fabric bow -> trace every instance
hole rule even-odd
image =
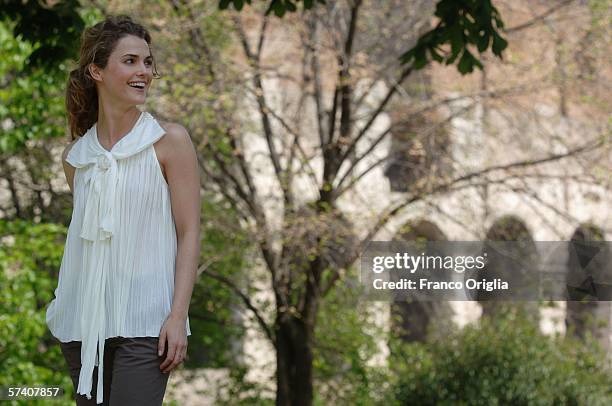
[[[85,239],[91,241],[101,240],[109,238],[113,235],[115,223],[114,218],[115,194],[117,179],[117,161],[111,152],[105,151],[98,156],[95,164],[90,170],[91,172],[86,181],[90,183],[90,191],[87,197],[85,208],[82,228],[80,236]]]

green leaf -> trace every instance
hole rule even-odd
[[[405,52],[400,56],[400,60],[402,64],[409,64],[414,57],[415,49],[416,48],[413,48]]]
[[[273,0],[270,6],[273,10],[276,16],[279,17],[283,17],[284,15],[286,10],[281,0]]]
[[[470,52],[466,49],[465,49],[460,60],[458,64],[458,69],[460,73],[464,74],[469,73],[473,71],[474,58]]]
[[[499,57],[502,57],[502,51],[508,46],[508,42],[496,33],[494,33],[493,36],[493,40],[492,49],[493,53]]]
[[[413,66],[413,68],[417,70],[421,69],[426,66],[427,62],[426,54],[426,50],[425,47],[419,47],[415,52],[415,58]]]
[[[449,28],[448,32],[450,40],[451,46],[451,58],[453,62],[462,50],[465,44],[464,39],[463,30],[459,23],[455,23],[452,27]]]
[[[477,44],[478,51],[482,53],[483,52],[488,48],[490,41],[490,35],[485,30],[482,35],[478,37]]]
[[[286,9],[291,12],[295,12],[297,9],[297,8],[294,3],[293,3],[289,0],[287,0],[286,5]]]
[[[229,5],[233,0],[220,0],[219,3],[218,8],[222,10],[223,10],[227,9]]]
[[[412,64],[416,67],[423,67],[427,62],[425,55],[418,53],[419,47],[427,50],[432,60],[449,65],[458,62],[457,69],[463,74],[472,72],[475,66],[482,68],[481,62],[467,50],[473,46],[481,53],[486,52],[490,45],[495,55],[501,58],[501,53],[507,46],[507,42],[493,26],[499,27],[503,26],[499,13],[492,5],[490,0],[439,0],[436,5],[435,15],[439,19],[434,28],[421,35],[417,42],[417,46],[404,53],[401,57],[402,64]],[[450,45],[450,52],[448,56],[439,52],[444,45]]]
[[[430,54],[433,60],[434,60],[439,63],[443,61],[443,56],[438,53],[434,47],[433,47],[429,49]]]

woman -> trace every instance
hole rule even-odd
[[[59,341],[76,389],[77,405],[161,405],[169,375],[186,357],[189,329],[188,308],[196,276],[200,242],[199,225],[200,216],[199,173],[195,149],[186,130],[178,124],[160,123],[147,112],[141,112],[136,106],[144,104],[153,78],[158,77],[150,47],[151,39],[146,29],[126,16],[112,16],[85,31],[82,36],[78,67],[70,73],[66,93],[66,104],[73,141],[63,153],[63,164],[67,180],[74,197],[74,206],[54,299],[47,310],[46,319],[51,332]]]

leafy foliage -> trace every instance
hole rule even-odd
[[[53,297],[53,290],[56,285],[66,237],[66,227],[53,224],[34,224],[28,221],[16,220],[12,221],[0,220],[0,284],[5,288],[0,307],[0,361],[3,366],[0,385],[61,385],[64,389],[68,400],[73,389],[69,374],[61,367],[66,365],[56,341],[47,329],[45,318],[46,307]],[[185,367],[226,367],[235,363],[235,352],[228,343],[239,341],[243,331],[242,326],[232,321],[236,314],[236,298],[231,291],[214,280],[201,277],[194,288],[190,317],[191,327],[193,335],[190,339],[190,357]],[[202,263],[222,252],[223,256],[214,262],[211,267],[229,277],[245,267],[244,258],[248,245],[244,236],[229,230],[220,230],[209,220],[204,222],[203,237]],[[203,219],[213,219],[222,215],[229,218],[231,213],[207,199],[203,209]]]
[[[479,326],[468,326],[430,344],[415,343],[400,345],[392,351],[398,355],[393,364],[399,377],[395,390],[397,398],[403,405],[419,404],[488,405],[506,404],[527,405],[574,404],[605,405],[612,401],[612,374],[602,361],[604,357],[602,351],[594,341],[588,341],[586,345],[569,338],[557,337],[551,338],[540,333],[537,326],[524,318],[505,316],[495,320],[482,319]]]
[[[60,267],[66,230],[62,226],[51,224],[35,224],[19,220],[8,222],[0,219],[0,285],[4,287],[0,305],[0,362],[2,369],[0,376],[0,385],[50,385],[63,387],[66,394],[62,404],[68,404],[73,387],[59,347],[50,335],[45,322],[46,304],[51,301],[57,271]],[[46,404],[41,399],[27,404]]]
[[[480,53],[486,51],[490,46],[494,54],[501,58],[503,51],[509,43],[499,34],[498,29],[503,29],[504,25],[499,13],[489,0],[442,0],[437,3],[435,14],[440,20],[435,27],[421,36],[414,47],[403,54],[400,58],[403,64],[411,64],[414,69],[422,69],[431,60],[448,65],[454,63],[461,53],[457,67],[460,73],[464,74],[471,73],[475,66],[482,69],[482,62],[469,50],[469,46],[475,46]],[[450,45],[450,52],[445,52],[444,45]]]
[[[0,0],[0,20],[15,22],[12,28],[13,35],[33,44],[27,56],[25,65],[27,69],[40,67],[47,68],[53,68],[68,58],[73,56],[78,49],[79,35],[86,25],[78,12],[80,5],[77,0],[66,0],[54,2],[44,2],[33,0]]]
[[[301,0],[271,0],[266,10],[265,15],[269,15],[272,11],[278,17],[283,17],[287,11],[289,12],[293,12],[297,11],[297,5]],[[236,10],[240,11],[245,4],[252,4],[252,0],[219,0],[219,9],[223,10],[228,8],[231,4]],[[304,10],[311,9],[316,3],[325,4],[325,0],[302,0]]]
[[[238,350],[235,346],[243,337],[244,327],[235,320],[237,313],[244,311],[239,306],[238,297],[227,286],[203,273],[197,280],[193,291],[189,314],[192,334],[189,339],[189,358],[185,363],[186,368],[219,368],[233,366],[237,360]],[[220,274],[240,285],[244,284],[240,277],[243,269],[248,268],[245,256],[249,249],[249,242],[246,236],[237,229],[233,230],[221,227],[213,220],[219,218],[232,219],[235,214],[230,210],[215,202],[212,197],[203,199],[202,216],[203,221],[200,264],[210,264],[207,270]]]
[[[63,97],[64,73],[66,68],[64,64],[60,64],[57,68],[48,70],[40,68],[26,69],[28,57],[35,47],[23,39],[13,37],[11,32],[16,24],[0,22],[0,122],[2,126],[2,137],[0,137],[0,153],[6,153],[15,152],[26,147],[28,140],[58,137],[64,134],[63,118],[64,114]]]
[[[384,329],[374,323],[376,308],[373,303],[359,300],[363,289],[355,274],[359,271],[351,267],[351,276],[346,278],[343,284],[330,292],[321,303],[315,336],[316,340],[314,351],[315,399],[314,405],[328,405],[334,403],[356,405],[391,404],[389,385],[390,378],[388,369],[371,363],[372,359],[376,357],[380,349],[378,345],[381,338],[386,336]]]
[[[431,60],[448,65],[455,63],[458,57],[457,69],[462,74],[472,73],[475,67],[482,69],[482,63],[469,48],[474,47],[481,53],[485,52],[490,46],[495,55],[501,58],[503,50],[508,46],[508,42],[502,36],[499,31],[504,28],[504,24],[499,13],[490,0],[440,0],[436,6],[435,15],[439,20],[436,26],[421,36],[415,45],[400,56],[400,61],[416,70],[423,69]],[[283,17],[287,11],[296,12],[298,0],[271,0],[264,15],[274,12],[276,16]],[[245,4],[251,4],[253,0],[219,0],[219,9],[227,9],[231,4],[239,12]],[[315,4],[315,0],[303,0],[303,10],[311,9]],[[326,4],[324,0],[316,0],[317,3]],[[449,45],[450,51],[446,50]]]

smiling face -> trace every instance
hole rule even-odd
[[[147,92],[153,78],[153,62],[148,44],[145,40],[133,35],[126,35],[119,40],[109,57],[106,67],[102,69],[92,64],[90,68],[91,75],[96,82],[99,95],[105,100],[114,104],[128,107],[145,103]]]

